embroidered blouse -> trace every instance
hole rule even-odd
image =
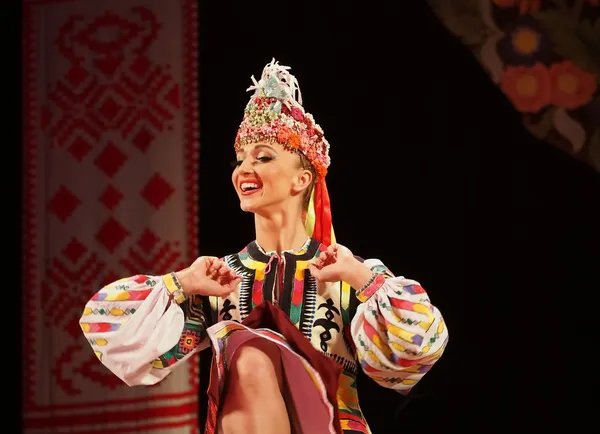
[[[356,378],[359,366],[366,374],[380,385],[406,395],[442,355],[448,340],[448,331],[440,311],[432,305],[426,292],[416,281],[395,276],[377,258],[363,261],[374,273],[370,283],[359,292],[345,282],[319,283],[311,274],[307,266],[327,247],[311,238],[298,252],[265,253],[254,240],[240,252],[223,258],[227,265],[244,278],[228,298],[195,296],[182,299],[173,296],[178,289],[171,275],[158,276],[138,275],[119,280],[104,287],[87,303],[80,321],[81,328],[100,361],[129,386],[156,384],[196,352],[206,348],[211,344],[206,329],[223,320],[243,321],[256,305],[267,299],[285,312],[291,321],[313,346],[344,368],[339,384],[338,403],[342,428],[358,423],[366,426],[358,401]]]

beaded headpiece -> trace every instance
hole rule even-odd
[[[302,98],[297,79],[289,71],[289,67],[280,65],[274,59],[264,67],[259,82],[252,76],[253,85],[246,90],[254,92],[245,109],[243,119],[238,130],[234,145],[236,151],[246,144],[261,142],[278,143],[289,151],[302,153],[314,168],[317,175],[315,186],[312,191],[305,223],[308,235],[327,245],[336,242],[331,222],[331,211],[325,179],[330,162],[329,153],[329,145],[320,126],[316,124],[311,114],[306,112],[302,105]]]

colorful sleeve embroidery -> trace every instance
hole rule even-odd
[[[380,385],[407,394],[430,369],[441,356],[447,344],[448,332],[441,314],[437,308],[432,305],[426,292],[416,281],[394,276],[380,261],[371,259],[364,262],[377,274],[356,294],[360,302],[351,325],[352,335],[356,346],[358,358],[365,373]]]
[[[209,342],[206,333],[207,325],[203,309],[202,297],[197,296],[184,300],[180,295],[176,284],[171,275],[159,276],[137,275],[108,284],[94,295],[86,305],[80,320],[80,325],[84,334],[100,361],[117,376],[130,386],[155,384],[167,376],[177,364],[182,362],[196,352],[208,346]]]

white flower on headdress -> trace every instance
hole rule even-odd
[[[291,109],[292,106],[302,106],[302,97],[297,79],[289,71],[290,67],[281,65],[273,58],[271,62],[264,67],[260,81],[257,82],[254,76],[250,76],[254,84],[247,89],[247,91],[255,91],[254,96],[262,96],[277,99]]]

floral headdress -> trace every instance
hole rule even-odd
[[[263,141],[280,144],[289,151],[302,153],[316,170],[317,178],[311,196],[305,222],[308,235],[327,245],[335,242],[331,219],[330,204],[325,179],[330,162],[329,153],[329,145],[320,126],[316,124],[311,114],[306,112],[302,106],[302,99],[297,79],[289,71],[289,67],[280,65],[274,59],[263,68],[261,79],[257,82],[252,75],[253,85],[246,90],[254,92],[245,109],[244,115],[235,140],[235,150],[237,151],[244,145]]]

